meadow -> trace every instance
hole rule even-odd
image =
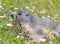
[[[19,32],[21,31],[17,31],[16,34],[14,30],[15,26],[14,28],[14,22],[11,18],[9,11],[11,10],[14,11],[21,10],[25,10],[36,16],[38,16],[40,18],[49,18],[55,20],[59,25],[60,23],[60,0],[0,0],[0,44],[26,44],[26,40],[28,40],[28,38],[24,38],[23,40],[23,37],[19,36]],[[47,41],[43,43],[46,44],[60,44],[60,37],[55,37],[55,39],[51,40],[47,39]]]

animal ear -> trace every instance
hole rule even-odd
[[[17,14],[19,15],[23,14],[21,13],[21,12]]]
[[[26,16],[29,16],[29,14],[26,14]]]

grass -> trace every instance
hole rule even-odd
[[[12,9],[14,9],[14,11],[16,11],[20,9],[20,10],[23,9],[23,10],[29,11],[30,13],[39,17],[42,18],[42,17],[47,17],[47,18],[50,18],[54,20],[56,20],[57,23],[59,23],[60,22],[60,0],[0,0],[0,5],[2,5],[3,6],[3,8],[0,8],[0,17],[1,15],[6,15],[6,18],[0,18],[0,44],[25,44],[25,40],[21,40],[19,38],[17,38],[17,34],[14,35],[14,34],[12,36],[11,31],[13,31],[15,33],[13,30],[15,28],[7,26],[8,23],[12,23],[13,24],[13,21],[10,21],[10,16],[9,13],[6,14],[7,9],[9,11],[12,6]],[[53,44],[60,44],[60,37],[56,37],[54,40],[52,40]],[[49,44],[50,40],[47,40],[45,44]],[[4,9],[3,9],[4,8]]]

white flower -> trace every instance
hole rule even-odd
[[[30,42],[27,42],[27,44],[30,44]]]
[[[38,16],[37,13],[34,13],[35,16]]]
[[[2,4],[5,6],[7,4]]]
[[[12,17],[11,19],[10,17],[9,21],[13,21]]]
[[[1,6],[0,4],[0,8],[3,8],[2,4]]]
[[[34,9],[29,10],[33,13],[34,11]]]
[[[15,8],[13,9],[17,9],[19,8]]]
[[[4,16],[0,16],[0,18],[6,18],[6,15],[2,15]]]
[[[19,34],[16,38],[20,38]]]
[[[42,16],[42,18],[47,18],[44,16]]]
[[[40,40],[39,38],[40,42],[45,42],[47,40],[44,38],[40,38]]]
[[[14,42],[11,44],[16,44]]]
[[[52,42],[49,42],[49,44],[52,44]]]
[[[28,6],[24,7],[27,9],[30,9],[30,7]]]
[[[10,23],[8,23],[7,26],[14,26]]]
[[[48,15],[47,18],[51,18],[52,17]]]
[[[40,13],[42,14],[46,14],[46,10],[41,10]]]
[[[0,39],[1,41],[1,37]]]

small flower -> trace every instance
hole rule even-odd
[[[13,9],[17,9],[19,8],[15,8]]]
[[[46,10],[41,10],[40,13],[42,14],[46,14]]]
[[[10,17],[9,21],[13,21],[12,17],[11,19]]]
[[[16,38],[20,38],[20,36],[18,34]]]
[[[51,18],[52,17],[48,15],[47,18]]]
[[[4,16],[0,16],[0,18],[4,18],[2,19],[6,18],[6,15],[2,15]]]
[[[49,42],[49,44],[52,44],[52,42]]]
[[[28,9],[31,7],[27,6],[24,8]]]
[[[0,4],[0,8],[3,8],[2,4],[1,6]]]
[[[47,40],[43,38],[38,39],[42,42],[45,42]]]
[[[34,13],[34,15],[37,15],[37,13]]]
[[[27,44],[30,44],[30,42],[27,42]]]
[[[0,37],[0,42],[2,40]]]
[[[42,16],[42,18],[47,18],[44,16]]]
[[[11,26],[9,27],[14,26],[10,23],[8,23],[7,26]]]
[[[7,4],[2,4],[5,6]]]
[[[24,7],[27,9],[30,9],[30,7],[28,6]]]
[[[11,44],[16,44],[14,42]]]
[[[37,13],[34,13],[35,16],[38,16]]]

